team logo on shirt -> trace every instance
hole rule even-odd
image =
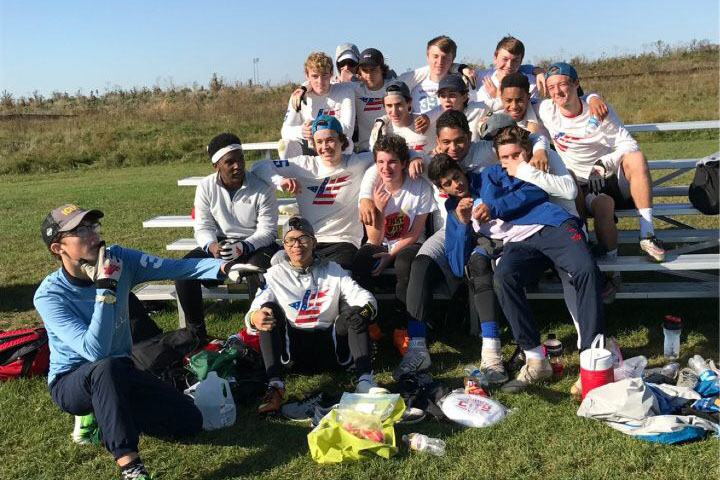
[[[345,174],[345,176],[325,177],[320,185],[306,187],[315,194],[312,204],[317,205],[331,205],[333,204],[338,193],[343,187],[352,184],[348,180],[350,176]]]
[[[361,97],[360,101],[361,100],[365,105],[363,109],[365,111],[380,111],[383,107],[383,99],[377,98]]]
[[[286,159],[281,159],[277,160],[272,160],[273,163],[275,167],[281,168],[282,167],[288,167],[289,165],[289,161]]]
[[[318,112],[317,116],[324,115],[337,116],[338,113],[339,115],[339,111],[332,109],[319,109]]]
[[[578,137],[564,133],[565,132],[561,132],[553,136],[553,140],[557,149],[563,152],[568,151],[566,150],[572,146],[568,144],[574,143],[582,139]]]
[[[400,238],[408,232],[410,225],[409,216],[401,211],[390,214],[385,217],[385,238],[388,240],[395,240]]]
[[[289,304],[290,307],[298,311],[295,320],[296,324],[316,322],[321,311],[323,303],[325,302],[328,289],[320,290],[314,290],[308,289],[305,292],[301,301],[293,302]]]

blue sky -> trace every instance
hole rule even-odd
[[[573,2],[569,1],[461,2],[416,1],[391,3],[372,0],[360,2],[318,2],[274,0],[261,2],[116,0],[72,1],[0,0],[0,91],[7,90],[17,96],[27,96],[36,90],[45,96],[54,91],[69,92],[138,87],[207,85],[213,71],[230,81],[246,81],[253,76],[252,58],[259,58],[260,80],[276,83],[301,80],[303,61],[310,50],[323,50],[333,57],[336,44],[350,40],[362,49],[375,46],[384,53],[389,64],[398,72],[425,64],[424,47],[428,39],[440,34],[448,34],[459,44],[458,58],[489,62],[498,39],[510,32],[526,44],[526,62],[542,58],[567,59],[580,54],[590,57],[642,52],[658,39],[673,45],[693,39],[706,39],[718,43],[718,0]],[[502,7],[514,3],[517,7]]]

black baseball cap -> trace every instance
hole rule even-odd
[[[369,48],[362,51],[360,55],[359,66],[367,65],[372,67],[381,66],[385,63],[383,54],[378,50],[374,48]]]
[[[468,92],[468,87],[459,75],[455,74],[448,74],[441,79],[438,85],[438,91],[446,89],[461,92]]]
[[[303,217],[298,216],[294,216],[289,219],[283,226],[282,234],[283,240],[287,234],[292,231],[295,230],[301,231],[314,237],[314,229],[308,220]]]
[[[395,95],[401,95],[409,100],[412,98],[408,86],[403,82],[399,80],[392,80],[386,85],[384,97]]]
[[[104,215],[102,211],[94,209],[92,210],[86,210],[74,204],[64,204],[51,211],[44,219],[41,226],[41,236],[48,247],[53,241],[58,233],[71,231],[77,227],[85,218],[89,216],[95,219],[102,218]]]

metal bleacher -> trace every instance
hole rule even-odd
[[[720,267],[720,254],[700,252],[718,247],[720,243],[718,228],[699,229],[689,225],[688,221],[676,217],[703,215],[688,202],[660,202],[654,203],[653,214],[655,218],[669,224],[671,228],[658,227],[655,234],[668,246],[666,261],[659,263],[652,262],[645,256],[619,256],[615,262],[599,261],[601,271],[642,272],[654,272],[658,274],[649,281],[646,274],[639,282],[623,282],[618,291],[616,299],[683,298],[718,298],[718,277],[717,272]],[[696,164],[712,157],[718,158],[717,153],[704,158],[656,160],[648,161],[649,167],[654,174],[662,170],[665,174],[653,180],[653,197],[688,197],[688,185],[667,185],[668,181],[695,168]],[[709,121],[627,125],[629,132],[671,131],[720,128],[720,120]],[[134,291],[142,301],[176,301],[174,286],[166,284],[144,284]],[[143,222],[143,228],[192,228],[194,219],[189,215],[160,215]],[[247,292],[234,286],[221,285],[215,288],[203,288],[203,297],[209,299],[247,299]],[[535,288],[528,290],[528,299],[553,299],[562,298],[562,291],[559,283],[542,283]],[[242,145],[244,150],[263,152],[263,158],[271,158],[277,146],[276,141]],[[188,251],[198,246],[193,238],[179,238],[167,244],[166,249],[170,251]],[[637,243],[639,235],[638,230],[620,230],[619,241],[622,245]],[[280,224],[287,219],[284,210],[294,208],[295,198],[279,198]],[[202,177],[188,177],[177,181],[178,186],[196,186]],[[617,218],[631,218],[639,216],[636,210],[620,210],[616,212]],[[436,293],[435,298],[448,298],[443,293]],[[391,295],[378,295],[379,300]]]

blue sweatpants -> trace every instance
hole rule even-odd
[[[87,363],[70,372],[57,377],[49,387],[51,396],[55,404],[63,410],[74,415],[84,415],[94,413],[99,426],[104,446],[116,459],[132,452],[137,452],[140,432],[156,436],[181,436],[199,432],[202,427],[202,416],[192,399],[151,374],[136,369],[130,358],[115,358],[109,357],[98,361]]]
[[[525,294],[524,287],[537,282],[544,271],[552,264],[570,274],[570,281],[577,291],[578,314],[581,350],[588,349],[597,333],[604,333],[604,314],[601,293],[601,274],[586,242],[585,237],[576,219],[569,219],[557,227],[547,226],[527,239],[505,244],[502,256],[494,272],[493,283],[498,301],[510,324],[515,339],[522,349],[527,350],[540,346],[540,332],[534,319]]]

